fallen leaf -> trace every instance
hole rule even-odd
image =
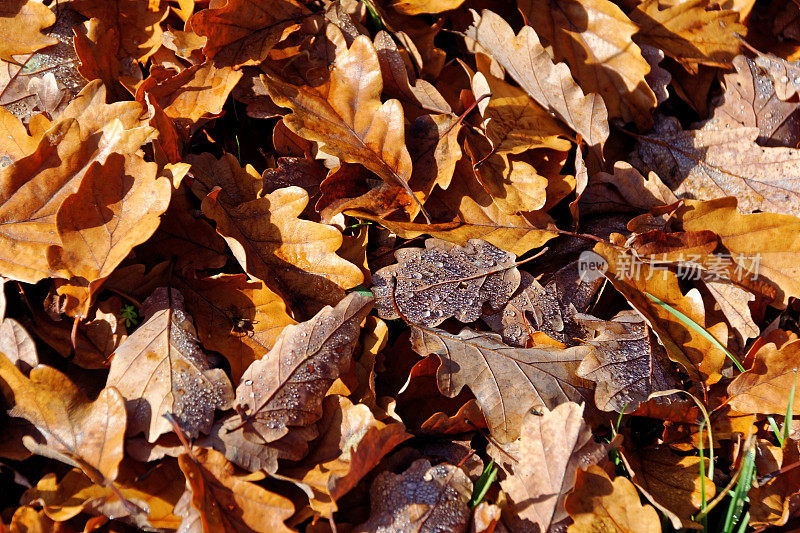
[[[714,123],[707,123],[702,129],[684,131],[674,119],[658,120],[654,133],[640,138],[638,154],[642,161],[671,187],[679,197],[701,200],[710,200],[725,196],[735,196],[740,199],[739,210],[744,213],[759,210],[792,215],[799,214],[800,187],[797,183],[800,175],[800,153],[792,148],[759,146],[755,141],[759,134],[758,127],[716,127]]]
[[[402,187],[416,202],[413,207],[421,209],[420,201],[412,192],[408,184],[412,171],[412,160],[405,143],[402,106],[398,100],[391,100],[381,103],[380,96],[383,85],[379,62],[374,46],[366,36],[359,36],[348,49],[337,56],[327,94],[315,88],[293,86],[282,81],[273,73],[267,73],[263,80],[272,99],[280,106],[289,108],[293,111],[283,119],[287,127],[302,138],[319,142],[321,149],[345,162],[361,164],[391,185]],[[408,212],[412,217],[418,213],[418,209]]]
[[[788,522],[796,505],[797,495],[800,490],[800,472],[794,467],[752,488],[748,495],[751,499],[751,523],[756,527],[781,526]],[[778,448],[770,445],[763,441],[756,444],[756,468],[758,476],[765,476],[773,474],[779,470],[796,464],[800,459],[797,439],[788,439],[784,447]]]
[[[561,350],[550,345],[535,345],[531,348],[516,348],[503,344],[499,335],[491,333],[480,333],[466,328],[456,335],[440,330],[412,325],[412,342],[415,351],[424,356],[431,354],[439,355],[441,362],[438,372],[439,387],[443,394],[452,397],[458,394],[464,386],[469,387],[481,406],[491,433],[499,442],[508,442],[517,438],[525,415],[530,409],[551,408],[568,401],[580,401],[591,394],[591,383],[575,374],[577,367],[593,348],[585,345]]]
[[[458,8],[465,0],[393,0],[390,4],[394,10],[405,15],[434,14]]]
[[[292,531],[283,522],[294,513],[294,506],[290,500],[251,482],[235,472],[235,466],[226,460],[224,456],[215,450],[200,448],[178,457],[178,462],[186,478],[187,490],[175,506],[175,513],[183,518],[179,532],[198,531],[250,531],[267,533]]]
[[[237,67],[259,64],[266,58],[270,50],[287,35],[296,30],[300,21],[311,13],[301,3],[294,0],[277,0],[267,4],[254,0],[229,0],[224,4],[218,2],[190,17],[186,25],[199,35],[207,37],[207,41],[203,50],[207,59],[215,58],[217,64],[221,66]]]
[[[357,527],[354,531],[360,533],[372,532],[409,531],[429,532],[440,531],[465,532],[470,515],[467,505],[472,489],[472,483],[466,475],[459,467],[444,463],[434,466],[426,459],[419,459],[400,475],[385,471],[377,476],[371,487],[371,513],[369,521]]]
[[[489,51],[523,89],[544,108],[551,111],[568,126],[581,136],[599,156],[609,133],[607,121],[608,113],[602,98],[596,94],[585,95],[573,79],[567,66],[553,62],[532,27],[526,25],[516,37],[508,23],[492,11],[484,10],[480,16],[473,11],[473,24],[466,30],[466,35]]]
[[[691,0],[662,10],[658,0],[645,0],[631,11],[629,15],[633,21],[639,25],[639,31],[635,34],[636,40],[661,49],[669,56],[675,59],[690,72],[696,73],[698,64],[727,67],[740,48],[740,42],[737,35],[746,36],[747,28],[739,22],[739,13],[732,10],[710,9],[710,0]]]
[[[779,347],[772,343],[766,344],[756,352],[752,367],[735,377],[728,387],[729,401],[731,408],[743,413],[785,414],[789,403],[788,391],[796,384],[800,389],[800,381],[797,370],[800,366],[800,341],[794,340]]]
[[[30,0],[9,0],[0,7],[0,56],[0,60],[15,63],[14,55],[29,54],[38,50],[57,43],[55,38],[42,34],[40,31],[56,23],[56,16],[45,6],[38,2]]]
[[[471,240],[461,247],[437,239],[428,239],[424,248],[403,248],[394,255],[399,263],[383,268],[375,273],[372,280],[378,312],[383,319],[402,318],[411,324],[431,327],[439,325],[448,318],[453,317],[464,323],[474,322],[482,315],[482,306],[487,303],[496,310],[509,299],[519,285],[520,275],[516,267],[516,257],[481,240]]]
[[[308,194],[300,187],[287,187],[273,192],[263,197],[234,206],[226,205],[220,198],[220,191],[214,191],[202,201],[203,212],[217,223],[217,230],[225,239],[237,260],[245,271],[263,281],[287,301],[292,311],[308,317],[326,304],[334,304],[344,297],[344,289],[355,287],[364,280],[359,268],[334,253],[342,244],[342,234],[334,227],[297,218],[308,202]]]
[[[184,309],[183,296],[174,288],[168,295],[166,288],[159,288],[147,299],[139,311],[146,321],[115,351],[106,385],[116,387],[125,399],[129,420],[128,435],[144,432],[149,442],[153,442],[162,434],[172,430],[173,426],[164,415],[171,414],[183,432],[192,439],[210,430],[216,409],[222,410],[229,407],[233,397],[231,385],[223,370],[210,368],[205,355],[198,344],[194,326]]]
[[[652,393],[677,388],[678,384],[663,349],[642,318],[636,312],[622,311],[608,322],[583,315],[577,319],[581,324],[595,333],[586,340],[597,349],[588,354],[576,371],[577,375],[595,382],[595,403],[599,409],[606,411],[629,412],[635,411],[642,402],[647,401]]]
[[[538,35],[552,46],[556,61],[565,61],[570,67],[573,76],[585,92],[601,94],[611,117],[621,117],[625,122],[635,121],[640,130],[645,130],[652,125],[651,111],[656,105],[656,97],[644,78],[650,71],[650,67],[632,38],[638,28],[619,7],[607,0],[550,0],[544,4],[530,0],[521,0],[518,4],[526,23],[534,29]]]
[[[693,456],[682,456],[677,454],[666,445],[642,449],[626,446],[621,451],[626,467],[631,476],[631,481],[656,508],[667,516],[674,528],[695,528],[699,525],[691,519],[702,506],[701,485],[704,485],[706,501],[711,501],[715,494],[715,483],[707,477],[701,481],[700,476],[700,462],[704,462],[706,472],[708,472],[708,460]]]
[[[277,460],[285,449],[275,447],[274,443],[285,437],[292,442],[288,448],[289,458],[300,459],[307,453],[307,441],[316,437],[316,429],[312,426],[306,431],[322,414],[322,400],[333,381],[350,367],[362,320],[372,308],[372,298],[359,293],[351,293],[334,308],[326,307],[309,320],[300,324],[285,326],[274,347],[263,358],[253,363],[244,373],[237,389],[235,402],[236,414],[225,422],[220,437],[226,449],[226,456],[236,463],[251,470],[264,469],[273,473],[277,468]]]
[[[83,391],[66,376],[54,368],[44,365],[38,365],[31,370],[29,378],[24,376],[4,355],[0,354],[0,385],[11,416],[23,418],[35,426],[45,439],[45,443],[40,443],[30,436],[23,437],[24,445],[34,453],[58,460],[79,468],[95,483],[106,485],[116,479],[119,464],[123,457],[123,445],[126,423],[124,399],[116,389],[109,387],[103,389],[94,401],[90,402]]]
[[[518,440],[505,444],[502,449],[491,443],[487,448],[487,452],[505,472],[505,477],[501,477],[500,485],[508,497],[504,510],[511,523],[512,530],[527,531],[551,531],[563,526],[568,517],[564,507],[564,502],[575,481],[575,476],[580,467],[595,463],[606,456],[607,446],[594,442],[590,428],[583,419],[584,406],[571,402],[566,402],[556,407],[551,411],[546,409],[540,414],[529,413],[525,415]]]
[[[566,510],[575,522],[566,530],[571,533],[605,530],[625,532],[661,532],[661,527],[658,515],[654,508],[648,505],[641,505],[638,494],[630,481],[621,476],[612,479],[599,466],[591,465],[585,470],[578,470],[574,488],[565,501]]]

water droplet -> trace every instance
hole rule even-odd
[[[253,380],[247,379],[249,380],[245,380],[244,383],[247,386],[251,386],[253,382],[251,381]]]

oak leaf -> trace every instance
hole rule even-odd
[[[739,210],[744,213],[758,210],[793,215],[800,214],[800,153],[793,148],[777,147],[762,147],[755,143],[760,131],[755,127],[726,127],[709,122],[700,129],[684,131],[674,118],[658,120],[654,132],[640,138],[638,154],[647,167],[654,171],[681,197],[702,200],[710,200],[724,196],[736,196],[740,199]]]
[[[773,343],[769,343],[760,348],[755,354],[752,367],[740,374],[728,385],[729,403],[732,408],[742,413],[785,414],[789,401],[788,392],[795,384],[800,387],[800,378],[797,370],[800,366],[800,341],[794,340],[779,347]]]
[[[788,61],[770,54],[758,53],[754,60],[757,65],[767,71],[772,78],[776,94],[780,100],[786,101],[793,97],[795,94],[800,93],[800,65],[795,61]]]
[[[168,179],[157,176],[157,165],[138,158],[127,158],[117,153],[111,153],[104,163],[94,162],[86,170],[77,190],[63,201],[56,215],[56,225],[61,242],[60,246],[54,246],[48,250],[48,258],[53,268],[66,271],[66,278],[79,278],[78,285],[86,287],[85,297],[81,298],[81,315],[86,315],[91,299],[102,283],[136,246],[144,242],[154,233],[160,222],[160,216],[168,207],[172,188]]]
[[[800,452],[797,439],[787,439],[783,447],[777,448],[763,441],[756,443],[756,468],[758,476],[769,476],[782,469],[786,470],[752,488],[748,495],[752,502],[750,507],[751,521],[754,527],[779,526],[786,524],[793,514],[800,489],[800,472],[794,466],[800,459]]]
[[[355,287],[364,280],[359,268],[334,253],[342,245],[342,234],[334,227],[297,218],[308,203],[308,194],[302,189],[294,186],[277,190],[263,197],[232,206],[222,201],[220,191],[212,191],[202,202],[203,213],[217,223],[217,231],[225,238],[235,257],[245,271],[263,281],[288,302],[292,311],[302,316],[309,316],[326,304],[336,303],[344,297],[344,289]]]
[[[463,0],[394,0],[389,4],[396,11],[405,15],[434,14],[456,9],[465,1]]]
[[[178,532],[185,533],[192,531],[250,531],[267,533],[292,531],[283,522],[294,513],[294,506],[290,500],[251,482],[235,472],[235,466],[220,453],[212,449],[200,448],[178,456],[179,466],[186,477],[187,490],[175,506],[175,514],[184,517]]]
[[[246,368],[254,361],[259,359],[271,349],[285,326],[297,323],[289,315],[282,299],[261,282],[248,280],[246,275],[222,275],[209,278],[194,279],[181,277],[175,285],[183,293],[188,310],[195,320],[199,338],[205,348],[221,353],[230,363],[232,380],[238,382]]]
[[[184,433],[193,438],[210,430],[216,409],[224,410],[229,407],[233,396],[231,385],[223,370],[210,368],[205,355],[200,348],[191,319],[186,313],[181,293],[173,289],[169,294],[165,288],[159,288],[144,302],[139,311],[146,321],[115,351],[106,384],[116,387],[124,396],[129,417],[128,435],[144,432],[149,442],[154,442],[160,435],[173,429],[172,423],[163,415],[172,415]]]
[[[310,487],[314,495],[308,505],[323,517],[331,518],[338,509],[337,501],[349,491],[396,446],[411,437],[400,423],[385,423],[378,421],[365,404],[354,405],[346,398],[334,395],[326,397],[323,416],[320,423],[321,438],[315,442],[314,447],[304,461],[304,466],[284,470],[282,474],[296,479]]]
[[[607,107],[610,117],[620,117],[626,122],[635,121],[641,131],[652,125],[651,111],[656,105],[656,97],[644,78],[650,71],[650,67],[632,38],[638,28],[619,7],[608,0],[552,0],[542,3],[531,0],[520,0],[518,4],[526,23],[534,29],[538,35],[552,46],[556,61],[565,61],[569,65],[573,76],[585,92],[600,94]]]
[[[150,469],[143,464],[123,459],[115,484],[116,492],[107,487],[95,484],[78,470],[71,470],[58,481],[54,473],[47,474],[32,488],[25,492],[23,499],[30,503],[40,503],[48,517],[59,522],[66,521],[83,512],[101,513],[107,516],[128,517],[138,528],[158,528],[177,529],[181,519],[173,514],[173,510],[184,490],[182,475],[175,461],[165,461]],[[120,494],[132,505],[125,505],[119,498]]]
[[[606,411],[628,412],[635,411],[641,403],[647,401],[652,393],[677,388],[678,384],[663,349],[642,318],[632,311],[619,312],[610,322],[583,315],[577,319],[583,326],[594,331],[595,336],[587,338],[587,342],[596,348],[581,363],[576,372],[580,376],[595,382],[595,403],[599,409]]]
[[[624,162],[616,162],[612,174],[601,172],[593,175],[579,201],[580,210],[582,214],[588,215],[607,212],[642,211],[648,211],[653,208],[671,204],[677,200],[674,194],[661,180],[655,173],[651,172],[645,177],[629,164]]]
[[[480,16],[473,11],[473,24],[466,30],[466,35],[486,49],[506,70],[513,79],[535,100],[543,107],[551,112],[577,133],[600,155],[602,147],[609,135],[607,110],[602,98],[596,94],[586,95],[572,78],[569,68],[563,64],[554,63],[542,44],[533,28],[526,26],[515,36],[512,29],[506,21],[492,11],[484,10]]]
[[[29,134],[22,122],[11,113],[4,108],[0,107],[0,126],[6,134],[0,138],[0,168],[5,167],[26,156],[31,154],[36,148],[39,140]]]
[[[316,436],[317,430],[312,424],[322,416],[322,399],[336,378],[350,368],[362,321],[372,308],[372,298],[359,293],[351,293],[334,308],[326,306],[311,319],[300,324],[285,326],[274,347],[263,358],[251,364],[244,373],[236,392],[235,406],[237,413],[225,421],[220,436],[227,457],[239,465],[252,470],[265,469],[273,473],[277,468],[277,459],[285,454],[296,460],[307,454],[307,442]]]
[[[641,504],[636,490],[629,480],[621,476],[611,479],[603,469],[595,465],[591,465],[587,469],[578,471],[573,492],[566,498],[565,505],[567,511],[574,521],[567,531],[573,533],[605,530],[622,532],[651,533],[660,533],[661,527],[658,515],[653,507]]]
[[[43,35],[40,31],[56,23],[56,16],[51,10],[41,3],[31,0],[9,0],[0,7],[0,56],[0,60],[11,63],[15,62],[14,55],[29,54],[38,50],[57,43],[54,37]]]
[[[23,442],[32,452],[61,461],[79,468],[95,483],[106,485],[116,479],[119,464],[123,457],[123,446],[126,424],[124,399],[118,391],[111,387],[104,388],[93,402],[89,401],[84,392],[66,376],[54,368],[44,365],[38,365],[32,369],[28,378],[2,354],[0,354],[0,385],[11,416],[23,418],[35,426],[44,438],[46,443],[40,443],[30,436],[23,437]]]
[[[411,155],[406,147],[403,120],[403,108],[398,100],[391,100],[381,103],[380,97],[383,85],[378,57],[372,42],[365,36],[358,36],[348,49],[337,55],[328,88],[295,87],[284,82],[273,73],[267,73],[263,80],[272,99],[280,106],[290,108],[293,112],[282,119],[288,128],[303,138],[319,142],[322,150],[346,162],[361,164],[391,185],[402,187],[416,202],[409,214],[416,215],[421,207],[420,201],[412,192],[408,184],[412,171]]]
[[[216,58],[217,65],[235,67],[259,64],[266,58],[270,50],[285,37],[297,29],[299,21],[311,13],[297,0],[276,0],[265,3],[258,0],[229,0],[225,3],[217,2],[191,16],[186,25],[197,34],[208,38],[203,51],[207,59]]]
[[[499,335],[491,333],[480,333],[466,328],[456,335],[437,329],[412,326],[412,342],[415,351],[424,356],[431,354],[439,355],[441,362],[437,375],[441,392],[450,397],[457,395],[465,385],[469,387],[480,404],[493,437],[502,443],[517,439],[525,415],[530,409],[551,408],[568,401],[581,401],[591,396],[592,383],[575,375],[577,367],[593,348],[585,346],[562,349],[547,345],[535,345],[530,348],[516,348],[503,344]]]
[[[747,28],[739,22],[739,13],[732,10],[712,9],[710,0],[692,0],[662,9],[658,0],[645,0],[631,11],[629,16],[639,26],[639,30],[635,36],[637,41],[645,43],[661,49],[691,72],[696,73],[698,64],[727,67],[740,48],[740,42],[736,34],[743,36],[747,34]]]
[[[374,532],[388,533],[392,531],[416,531],[427,533],[439,531],[465,532],[470,515],[467,505],[472,489],[472,483],[463,471],[459,467],[444,463],[434,466],[426,459],[419,459],[400,475],[385,471],[377,476],[371,487],[371,513],[369,521],[357,527],[354,531],[359,533]]]
[[[464,323],[474,322],[481,316],[483,305],[487,303],[496,310],[509,299],[519,285],[520,274],[516,267],[516,257],[484,241],[474,239],[461,246],[454,245],[438,239],[428,239],[424,248],[403,248],[394,253],[398,263],[381,269],[374,274],[372,280],[378,312],[385,319],[402,318],[412,324],[431,327],[436,326],[452,316]]]
[[[487,448],[487,452],[505,472],[505,477],[501,477],[500,485],[509,498],[504,508],[514,530],[525,531],[555,531],[569,518],[564,508],[564,501],[574,484],[576,472],[579,468],[603,459],[608,446],[594,442],[590,428],[583,419],[584,406],[569,401],[555,407],[552,411],[545,409],[540,415],[529,413],[525,416],[518,439],[505,445],[502,450],[492,443]]]
[[[702,460],[706,466],[704,472],[708,472],[708,459],[701,459],[695,456],[680,456],[665,445],[645,449],[623,448],[622,457],[631,476],[631,481],[656,508],[667,516],[674,528],[698,528],[697,523],[691,520],[703,504],[701,491],[705,490],[706,501],[710,501],[715,493],[715,486],[713,481],[707,477],[701,481],[700,474],[700,464]]]

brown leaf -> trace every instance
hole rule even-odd
[[[32,369],[28,379],[4,355],[0,354],[0,385],[11,416],[24,418],[35,426],[45,438],[45,444],[38,443],[33,437],[25,436],[22,443],[33,452],[78,467],[95,483],[106,485],[116,478],[119,464],[123,457],[123,444],[126,422],[124,399],[116,389],[109,387],[102,390],[96,400],[90,402],[83,391],[66,376],[55,369],[44,365],[39,365]]]
[[[459,467],[444,463],[434,466],[426,459],[418,459],[402,474],[383,472],[377,476],[371,487],[371,513],[370,520],[354,529],[358,533],[375,532],[388,533],[392,531],[417,531],[421,533],[430,533],[438,531],[465,532],[470,515],[467,505],[472,489],[472,483],[463,471]]]
[[[757,65],[767,71],[772,78],[774,85],[775,92],[779,99],[785,101],[793,97],[795,94],[800,93],[800,66],[796,61],[792,62],[782,59],[771,54],[766,54],[758,53],[754,60]]]
[[[219,2],[193,15],[187,22],[187,26],[199,35],[208,37],[203,51],[207,59],[215,58],[218,65],[233,67],[259,64],[266,58],[270,50],[285,37],[297,29],[300,20],[311,13],[300,3],[294,0],[277,0],[266,3],[255,0],[229,0],[224,4]]]
[[[377,420],[365,404],[354,405],[346,398],[334,395],[326,397],[320,428],[321,437],[304,461],[304,466],[285,470],[283,474],[300,481],[312,489],[314,496],[309,503],[312,509],[323,517],[331,518],[338,509],[337,501],[349,491],[396,446],[411,437],[400,423],[384,423]]]
[[[595,337],[587,341],[597,349],[588,354],[576,371],[577,375],[596,382],[595,403],[599,409],[606,411],[628,412],[635,411],[642,402],[647,401],[651,393],[677,388],[678,384],[663,349],[644,321],[637,313],[630,311],[621,311],[610,322],[583,315],[577,319],[587,329],[594,330]]]
[[[210,153],[206,152],[199,155],[189,155],[186,160],[192,165],[191,174],[194,178],[191,187],[192,191],[198,199],[203,200],[216,186],[221,188],[218,198],[222,202],[232,207],[258,198],[263,185],[261,177],[252,165],[247,164],[243,168],[233,154],[224,154],[219,160]]]
[[[651,172],[646,178],[628,163],[618,162],[614,164],[613,174],[601,172],[592,176],[586,189],[580,198],[579,202],[581,213],[585,215],[610,212],[617,213],[632,210],[642,210],[647,211],[655,207],[671,204],[678,200],[672,192],[655,173]]]
[[[499,335],[491,333],[480,333],[466,328],[456,335],[440,330],[412,326],[412,341],[415,351],[424,356],[431,354],[438,355],[442,362],[438,371],[439,389],[447,396],[454,397],[465,386],[469,387],[480,404],[493,437],[503,443],[517,439],[525,414],[532,408],[553,407],[567,401],[581,401],[591,395],[591,383],[576,376],[575,372],[580,362],[594,348],[587,346],[561,349],[548,345],[535,345],[531,348],[516,348],[503,344]]]
[[[760,130],[756,142],[762,146],[782,146],[794,148],[800,143],[800,115],[797,104],[782,101],[777,97],[775,85],[768,73],[757,66],[755,61],[745,56],[738,56],[732,61],[737,72],[725,74],[723,79],[725,88],[724,101],[714,111],[713,120],[722,125],[756,127]]]
[[[264,355],[273,347],[284,326],[297,323],[288,315],[284,301],[261,282],[248,280],[246,275],[219,275],[214,277],[197,279],[181,278],[176,284],[185,297],[187,308],[195,320],[200,340],[205,348],[221,353],[230,363],[232,379],[237,382],[250,364]]]
[[[56,22],[56,16],[47,7],[40,3],[32,0],[7,0],[0,8],[0,60],[15,63],[14,55],[28,54],[57,43],[57,39],[42,34],[41,30],[50,26]]]
[[[33,153],[37,146],[39,140],[29,135],[27,130],[20,120],[4,108],[0,107],[0,126],[6,134],[0,138],[0,168],[6,167],[16,161]]]
[[[452,316],[464,323],[474,322],[481,316],[483,304],[489,303],[494,310],[505,304],[519,285],[520,275],[516,267],[515,255],[499,249],[484,241],[474,239],[459,247],[438,239],[428,239],[424,248],[402,248],[395,253],[398,263],[381,269],[374,274],[372,280],[378,312],[385,319],[402,318],[410,323],[430,327],[436,326]]]
[[[644,78],[650,71],[650,67],[632,38],[638,28],[624,13],[621,9],[608,0],[552,0],[542,3],[531,0],[520,0],[518,4],[526,23],[534,29],[538,35],[552,46],[556,61],[565,61],[569,65],[573,76],[585,92],[601,94],[611,117],[620,117],[626,122],[635,121],[641,131],[652,125],[651,111],[656,105],[656,97]]]
[[[604,470],[592,464],[585,470],[578,470],[573,492],[566,499],[565,508],[574,521],[567,531],[571,533],[598,531],[609,531],[645,533],[660,533],[661,527],[657,512],[650,505],[642,506],[637,493],[631,482],[622,476],[616,477],[613,481]]]
[[[217,231],[225,238],[237,260],[245,271],[263,281],[288,302],[291,309],[302,316],[309,316],[326,304],[334,304],[344,297],[344,289],[355,287],[363,281],[363,275],[357,267],[334,253],[342,245],[342,236],[337,228],[297,218],[308,203],[308,194],[300,187],[287,187],[273,192],[263,197],[232,206],[225,203],[221,197],[221,191],[214,191],[203,200],[202,211],[217,223]]]
[[[289,458],[300,459],[307,453],[307,441],[316,437],[316,429],[311,425],[322,416],[322,399],[335,379],[350,367],[362,321],[372,308],[372,298],[359,293],[351,293],[334,308],[325,307],[311,320],[284,328],[275,345],[263,358],[255,362],[246,370],[236,391],[235,406],[237,413],[226,421],[220,434],[227,457],[238,464],[251,470],[265,469],[275,473],[278,458],[289,452]],[[294,439],[288,449],[275,447],[284,445],[286,439]],[[285,436],[284,443],[277,442]]]
[[[712,9],[710,0],[692,0],[661,10],[658,0],[646,0],[634,8],[629,14],[632,20],[639,25],[639,30],[635,36],[637,41],[645,43],[661,49],[669,56],[675,59],[689,71],[696,73],[698,64],[727,67],[740,48],[740,42],[737,35],[745,36],[748,28],[739,23],[739,13],[732,10]]]
[[[104,163],[94,161],[86,171],[77,190],[63,201],[56,215],[56,224],[62,245],[48,249],[48,259],[54,268],[65,271],[66,278],[81,278],[78,283],[86,287],[81,314],[86,315],[92,298],[102,283],[130,252],[136,246],[144,242],[154,233],[160,222],[160,216],[168,207],[172,188],[168,179],[157,177],[157,165],[138,158],[127,158],[117,153],[111,153]]]
[[[139,528],[154,528],[177,529],[181,519],[173,514],[173,509],[184,491],[182,475],[175,460],[165,461],[151,468],[143,464],[125,459],[120,465],[120,471],[114,485],[118,492],[106,487],[92,483],[80,470],[71,470],[59,481],[53,472],[42,477],[35,487],[28,490],[22,498],[29,503],[40,503],[48,517],[59,522],[68,520],[82,512],[98,513],[121,518],[126,517]],[[136,502],[136,507],[124,504],[119,498],[120,494],[131,503]],[[140,512],[132,513],[137,506]]]
[[[645,319],[666,349],[670,359],[681,364],[694,380],[702,379],[709,383],[716,383],[721,377],[720,372],[726,358],[725,354],[709,341],[661,306],[654,303],[645,293],[649,293],[682,313],[720,340],[725,341],[727,337],[727,328],[724,323],[711,324],[706,321],[705,305],[696,289],[684,295],[679,286],[677,276],[671,271],[659,268],[651,263],[638,260],[619,249],[599,242],[593,250],[608,262],[605,275],[613,285]]]
[[[180,531],[248,531],[268,533],[293,531],[283,524],[294,512],[294,506],[289,499],[269,491],[237,474],[234,465],[226,460],[224,456],[215,450],[200,448],[177,457],[180,467],[186,477],[187,490],[175,506],[175,513],[183,518]]]
[[[711,121],[699,130],[683,131],[675,119],[658,120],[654,133],[640,138],[638,153],[644,163],[663,178],[679,197],[708,200],[726,196],[736,196],[740,199],[739,210],[744,213],[758,210],[795,215],[800,214],[800,152],[794,149],[781,147],[765,148],[754,143],[760,131],[754,127],[718,127]]]
[[[800,366],[800,341],[794,340],[779,347],[772,343],[766,344],[756,352],[752,367],[737,376],[728,386],[729,402],[731,408],[743,413],[785,414],[789,403],[788,391],[795,385],[800,389],[800,378],[797,370]]]
[[[139,86],[136,96],[138,101],[144,101],[146,93],[161,107],[166,115],[173,120],[177,129],[187,141],[208,120],[222,116],[222,108],[230,93],[242,76],[242,72],[229,67],[217,67],[211,60],[202,64],[191,66],[174,75],[163,68],[153,67],[150,71],[150,77]]]
[[[71,4],[75,9],[88,18],[98,18],[104,32],[114,32],[117,37],[119,50],[116,54],[120,57],[129,57],[143,63],[152,55],[161,44],[162,30],[160,24],[168,15],[169,11],[166,4],[152,3],[144,3],[137,0],[77,0]]]
[[[751,522],[754,527],[779,526],[787,523],[796,508],[797,495],[800,490],[800,470],[794,467],[800,459],[800,453],[797,439],[788,439],[782,449],[772,446],[763,441],[756,444],[756,467],[758,476],[764,476],[773,474],[781,468],[792,467],[785,472],[771,478],[755,487],[748,493],[751,503],[749,511],[751,515]]]
[[[465,1],[463,0],[394,0],[389,4],[396,11],[405,15],[434,14],[456,9]]]
[[[111,152],[119,152],[133,158],[140,157],[132,154],[155,134],[154,130],[139,120],[144,108],[136,102],[121,102],[109,105],[105,104],[105,91],[99,82],[93,82],[86,87],[64,112],[64,119],[53,126],[40,142],[35,152],[0,171],[0,217],[4,222],[0,237],[0,272],[5,276],[31,283],[57,274],[47,262],[47,249],[53,245],[60,245],[56,225],[56,214],[63,200],[76,191],[86,171],[94,161],[103,163]]]
[[[691,520],[703,504],[701,495],[700,458],[695,456],[682,456],[675,453],[666,445],[642,449],[627,447],[622,450],[622,456],[626,466],[631,475],[631,481],[656,508],[666,515],[675,529],[686,528],[698,528],[697,524]],[[704,480],[706,501],[710,501],[715,496],[715,485],[707,476]],[[705,471],[708,472],[708,459],[704,459]]]
[[[417,118],[409,130],[409,137],[416,141],[409,147],[410,153],[413,163],[413,170],[411,178],[412,187],[423,191],[426,197],[430,195],[435,185],[445,190],[449,187],[455,171],[455,167],[458,161],[462,156],[462,151],[458,140],[458,136],[461,129],[461,119],[445,114],[437,115],[423,115]]]
[[[486,451],[500,466],[506,477],[501,477],[500,485],[509,498],[504,509],[513,531],[555,531],[568,517],[563,503],[573,485],[578,468],[602,460],[607,452],[607,446],[594,442],[590,428],[583,419],[584,406],[568,401],[550,411],[546,409],[539,415],[531,413],[526,414],[517,440],[504,446],[502,450],[490,443]]]
[[[484,10],[480,16],[473,11],[473,25],[467,29],[466,35],[489,51],[523,89],[544,108],[550,110],[569,127],[582,136],[598,155],[609,134],[606,107],[601,97],[596,94],[585,95],[579,86],[575,83],[567,66],[554,63],[541,43],[533,28],[526,25],[516,37],[508,23],[492,11]]]
[[[345,162],[361,164],[391,185],[403,187],[408,195],[416,199],[409,214],[413,218],[421,206],[408,185],[412,172],[412,160],[405,143],[402,106],[398,100],[391,100],[381,103],[380,97],[383,85],[379,62],[374,46],[366,36],[359,36],[348,49],[337,56],[326,95],[320,88],[296,87],[284,82],[273,73],[267,73],[263,80],[271,97],[278,105],[292,109],[292,113],[284,117],[284,122],[289,129],[303,138],[319,142],[321,149]]]
[[[162,434],[172,430],[174,426],[163,416],[168,413],[174,416],[182,430],[192,439],[210,430],[216,409],[224,410],[229,407],[233,396],[231,385],[223,370],[209,368],[205,355],[199,347],[194,327],[184,309],[183,296],[174,288],[169,296],[166,288],[158,288],[142,305],[139,311],[146,321],[115,351],[107,381],[108,386],[115,386],[124,396],[130,421],[128,435],[144,432],[149,442],[153,442]]]
[[[19,322],[10,318],[6,318],[0,321],[0,353],[3,353],[9,361],[17,367],[23,374],[28,375],[33,367],[37,366],[39,362],[34,341],[28,333]]]
[[[797,237],[797,229],[800,219],[788,215],[764,213],[742,215],[737,210],[737,198],[729,197],[704,202],[686,201],[684,206],[676,212],[676,219],[683,229],[690,231],[710,230],[716,233],[736,264],[738,272],[735,273],[741,278],[753,277],[766,280],[777,288],[776,304],[785,305],[790,296],[800,296],[800,242]]]

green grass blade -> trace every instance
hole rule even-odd
[[[493,461],[490,461],[475,484],[472,496],[469,502],[470,509],[476,507],[483,499],[486,493],[496,478],[498,471]]]
[[[755,467],[755,447],[751,446],[748,450],[741,467],[742,471],[736,486],[732,492],[731,497],[722,531],[725,533],[733,533],[733,529],[739,521],[742,511],[747,500],[747,495],[752,485],[753,478]],[[749,516],[746,517],[749,522]]]
[[[793,403],[796,389],[797,375],[797,370],[795,370],[795,377],[789,396],[788,404],[784,422],[783,431],[783,438],[779,438],[782,447],[789,438],[790,428],[792,422],[793,414]]]
[[[668,311],[674,316],[693,329],[719,349],[731,360],[740,372],[746,371],[741,364],[716,338],[686,315],[654,296],[646,292],[643,293],[660,306]]]
[[[778,441],[780,447],[782,448],[784,444],[784,439],[781,430],[775,421],[773,416],[769,415],[767,417],[768,422],[773,433]]]

